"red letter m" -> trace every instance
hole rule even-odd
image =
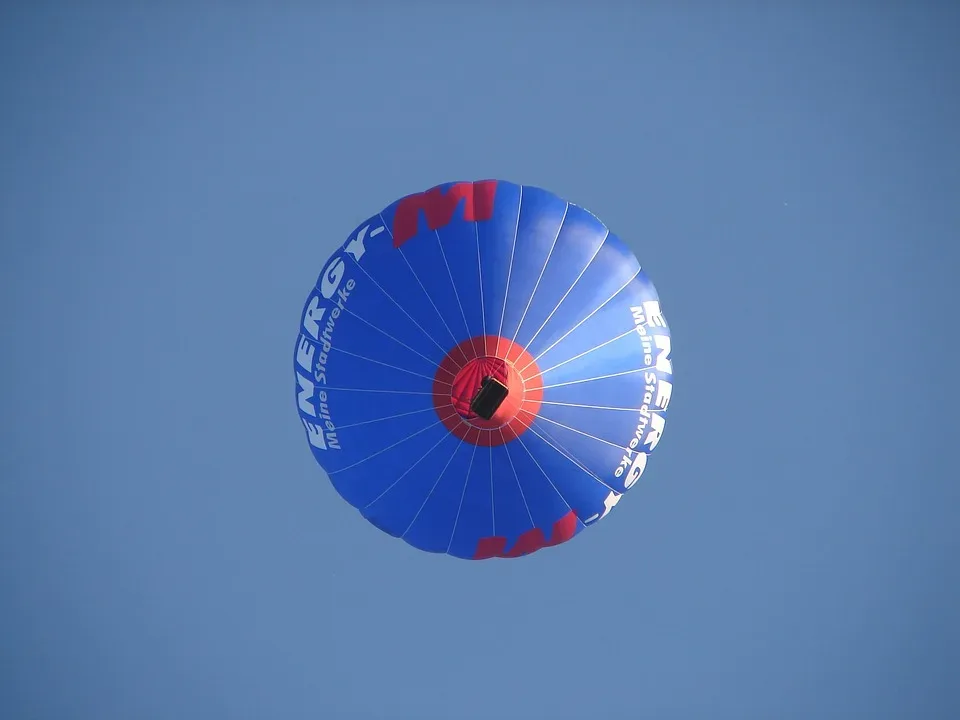
[[[439,187],[405,197],[398,203],[393,220],[393,245],[397,248],[417,234],[421,209],[425,213],[428,229],[435,230],[448,224],[453,218],[454,213],[461,200],[465,200],[463,215],[464,221],[469,222],[489,220],[493,212],[497,181],[493,180],[474,182],[462,182],[453,184],[444,191]]]
[[[571,539],[575,534],[578,520],[576,514],[571,510],[554,524],[551,538],[547,541],[541,528],[534,528],[523,533],[509,551],[506,548],[507,538],[498,536],[483,538],[478,541],[474,557],[475,560],[488,559],[496,557],[503,558],[515,558],[530,554],[543,548],[558,545]]]

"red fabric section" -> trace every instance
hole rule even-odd
[[[496,336],[476,336],[451,349],[438,368],[433,383],[433,401],[438,416],[452,433],[467,442],[484,447],[500,445],[519,437],[529,428],[538,413],[543,394],[543,384],[539,368],[531,355],[520,346],[507,339]],[[469,409],[470,402],[477,392],[485,374],[491,374],[508,387],[510,393],[489,421],[475,415]]]

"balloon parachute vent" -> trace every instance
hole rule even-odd
[[[480,388],[477,394],[473,399],[470,406],[472,411],[485,420],[490,420],[504,401],[509,393],[508,387],[495,378],[487,375],[482,381]]]

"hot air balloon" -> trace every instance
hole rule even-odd
[[[360,224],[324,266],[304,306],[294,356],[297,408],[311,451],[341,497],[377,528],[422,550],[466,559],[515,558],[563,543],[606,516],[639,479],[662,435],[672,391],[671,337],[656,290],[633,253],[590,212],[542,189],[500,180],[447,183],[401,198]]]

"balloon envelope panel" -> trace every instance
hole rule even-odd
[[[311,451],[340,495],[376,527],[420,549],[470,559],[522,556],[566,541],[607,515],[639,478],[662,434],[672,391],[671,338],[656,289],[632,252],[591,213],[542,189],[498,180],[448,183],[399,199],[358,226],[322,269],[304,305],[294,356],[297,407]]]

